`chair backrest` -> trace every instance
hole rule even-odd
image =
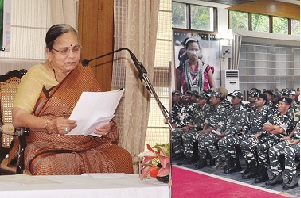
[[[7,124],[11,124],[12,122],[12,112],[14,99],[17,91],[17,89],[22,77],[26,72],[27,71],[23,69],[19,71],[17,70],[7,72],[6,77],[7,78],[5,82],[0,82],[0,87],[1,107],[1,115],[2,125]],[[9,148],[12,140],[13,140],[13,136],[8,134],[2,133],[2,147],[7,148]]]

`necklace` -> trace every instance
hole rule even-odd
[[[187,84],[187,89],[192,91],[195,90],[199,93],[203,90],[204,86],[203,68],[202,67],[203,65],[201,61],[199,59],[198,61],[196,70],[194,71],[190,65],[189,64],[189,60],[186,60],[185,63],[184,71],[186,86]]]

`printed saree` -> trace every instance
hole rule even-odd
[[[95,173],[133,173],[132,159],[130,153],[112,142],[118,141],[118,135],[116,125],[113,124],[112,130],[106,136],[98,137],[77,135],[75,136],[67,136],[69,135],[59,136],[57,133],[49,134],[45,132],[31,130],[26,140],[27,145],[24,153],[25,159],[25,169],[30,171],[32,175],[49,175],[72,174]],[[59,84],[48,93],[42,90],[40,97],[35,108],[35,115],[41,117],[51,119],[62,116],[69,117],[80,96],[83,91],[100,91],[98,84],[90,68],[85,68],[80,65],[75,69]]]

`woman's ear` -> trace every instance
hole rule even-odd
[[[50,48],[45,48],[45,52],[47,56],[47,58],[49,61],[50,63],[52,59],[52,52],[48,49]]]

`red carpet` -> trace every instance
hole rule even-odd
[[[187,198],[185,197],[194,198],[254,198],[283,198],[284,196],[270,192],[265,191],[260,189],[257,189],[231,182],[216,178],[203,174],[173,166],[172,169],[172,198]]]

